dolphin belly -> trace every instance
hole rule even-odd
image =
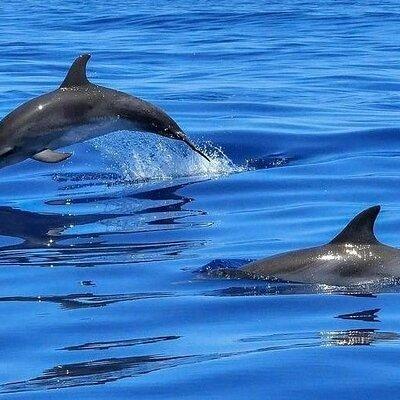
[[[50,134],[51,139],[46,146],[43,142],[43,146],[53,150],[67,146],[105,135],[109,133],[124,130],[137,130],[138,128],[133,122],[123,118],[110,118],[99,118],[83,124],[73,125],[51,133]]]

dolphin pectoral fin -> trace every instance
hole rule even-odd
[[[14,147],[8,146],[4,147],[0,150],[0,157],[5,155],[9,153],[13,150],[14,150]]]
[[[65,227],[61,227],[59,228],[53,228],[49,230],[48,229],[47,235],[50,236],[58,236],[62,234],[62,233],[65,229]]]
[[[47,163],[57,163],[65,160],[69,158],[72,154],[73,153],[66,153],[58,152],[48,149],[46,149],[42,151],[34,155],[35,156],[31,157],[37,161],[39,161]]]

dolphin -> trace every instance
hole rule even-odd
[[[177,123],[162,110],[151,103],[125,93],[91,83],[86,76],[86,67],[91,54],[82,54],[74,61],[61,85],[58,89],[35,98],[21,105],[6,116],[0,122],[0,167],[8,166],[22,161],[29,158],[48,163],[56,163],[68,159],[72,154],[55,150],[76,143],[119,130],[138,130],[153,133],[173,139],[182,141],[210,162],[209,158],[192,144]]]
[[[354,218],[348,224],[335,238],[325,245],[282,253],[243,265],[236,273],[232,270],[228,275],[256,279],[277,279],[286,281],[316,284],[325,284],[335,286],[348,286],[372,283],[387,282],[394,283],[400,276],[400,249],[380,243],[374,233],[374,225],[380,210],[380,206],[374,206],[363,211]]]

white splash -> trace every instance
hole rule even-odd
[[[208,143],[200,149],[210,158],[210,162],[188,148],[184,143],[150,134],[126,131],[121,131],[113,134],[97,138],[92,141],[94,148],[117,165],[125,180],[134,181],[162,180],[180,177],[197,176],[213,177],[242,171],[245,167],[238,167],[226,156],[222,150]]]

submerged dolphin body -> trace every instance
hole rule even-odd
[[[380,243],[374,235],[374,223],[380,211],[380,206],[374,206],[361,212],[329,243],[321,246],[279,254],[246,264],[237,271],[235,276],[260,279],[268,279],[272,278],[295,282],[325,284],[339,286],[348,286],[362,284],[397,281],[400,276],[400,250]],[[232,271],[232,275],[236,273]]]
[[[188,146],[208,160],[208,157],[199,150],[190,142],[176,122],[163,111],[150,103],[122,92],[93,84],[86,77],[86,66],[91,55],[85,54],[78,57],[71,66],[61,86],[56,90],[33,99],[21,105],[5,117],[0,123],[0,167],[11,165],[30,158],[40,161],[52,163],[62,161],[70,157],[72,153],[64,153],[55,151],[56,149],[93,138],[111,132],[124,129],[150,132],[185,142]]]

